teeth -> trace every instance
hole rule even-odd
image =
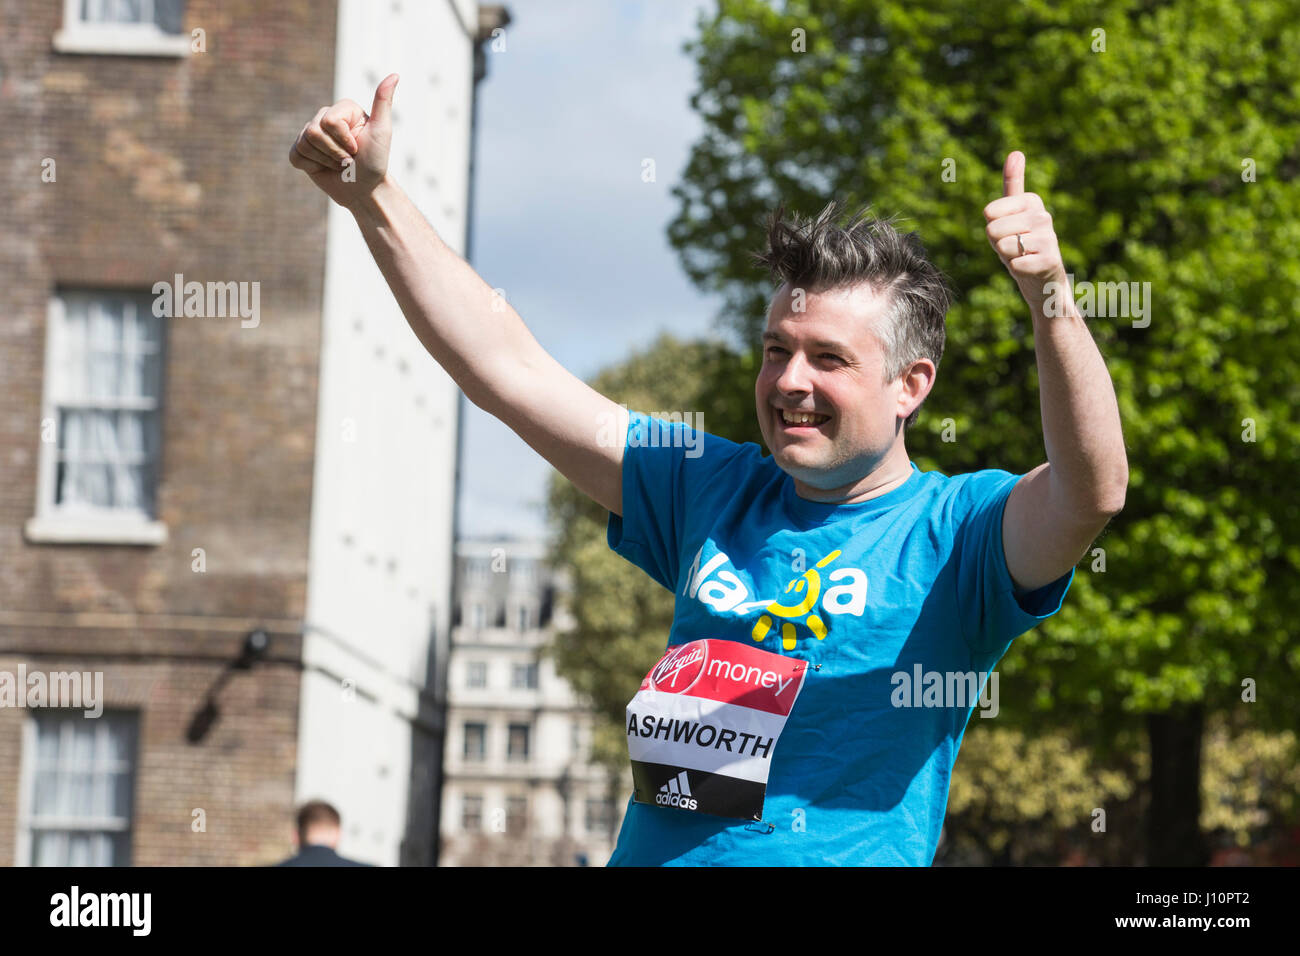
[[[790,413],[782,409],[782,415],[783,421],[787,424],[819,424],[829,419],[829,416],[806,413]]]

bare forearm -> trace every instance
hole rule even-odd
[[[387,176],[363,201],[349,207],[376,262],[419,341],[476,405],[489,410],[515,368],[540,346],[517,313],[455,251],[448,247],[396,183]]]
[[[1065,315],[1046,317],[1041,309],[1032,306],[1044,441],[1054,484],[1060,494],[1079,508],[1108,514],[1122,507],[1129,472],[1116,396],[1109,372],[1082,316],[1071,302]]]

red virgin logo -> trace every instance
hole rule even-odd
[[[702,640],[688,643],[670,649],[648,675],[644,689],[651,689],[673,693],[683,691],[692,685],[702,672],[707,656],[707,642]]]

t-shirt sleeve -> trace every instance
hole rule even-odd
[[[622,516],[610,513],[607,525],[608,547],[644,571],[667,590],[676,591],[682,551],[692,514],[708,507],[703,500],[718,490],[717,474],[746,447],[679,422],[671,422],[635,411],[629,413],[622,467]]]
[[[958,513],[964,513],[955,542],[958,558],[956,571],[958,610],[965,639],[974,652],[983,654],[1003,652],[1015,638],[1053,615],[1059,610],[1074,575],[1074,567],[1054,581],[1028,592],[1017,589],[1007,567],[1003,542],[1002,525],[1005,506],[1012,489],[1023,476],[1000,470],[987,470],[971,474],[958,493],[961,500]]]

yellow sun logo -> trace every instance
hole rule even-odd
[[[770,614],[785,619],[797,618],[807,614],[815,607],[822,590],[821,577],[818,571],[836,560],[843,553],[838,549],[829,554],[802,575],[791,580],[785,589],[785,594],[803,594],[802,599],[797,605],[790,606],[775,602],[766,607],[763,614],[753,628],[752,637],[755,642],[762,642],[771,630],[774,622]],[[788,620],[781,624],[782,645],[785,650],[793,650],[796,643],[796,625]],[[814,612],[804,622],[818,640],[824,639],[828,631],[825,622]]]

